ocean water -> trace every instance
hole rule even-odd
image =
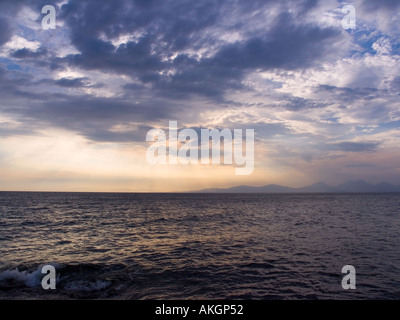
[[[400,194],[118,194],[96,193],[30,193],[0,192],[0,299],[400,299]],[[52,264],[57,271],[56,290],[45,290],[41,287],[42,265]],[[344,265],[353,265],[356,270],[356,290],[344,290],[341,285],[343,275],[341,271]]]

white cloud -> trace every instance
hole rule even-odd
[[[39,41],[30,41],[20,36],[16,35],[14,35],[9,42],[8,42],[4,45],[4,49],[8,52],[25,48],[35,52],[40,46],[41,45]]]
[[[390,40],[387,38],[383,37],[374,42],[372,46],[372,47],[379,55],[386,54],[391,54],[392,52],[392,48]]]

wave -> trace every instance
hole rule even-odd
[[[69,283],[64,286],[64,290],[72,292],[90,292],[102,290],[107,288],[111,286],[111,281],[103,280],[85,281],[87,280],[77,280],[79,281],[74,281]]]
[[[26,270],[21,271],[17,268],[10,270],[6,270],[0,273],[0,289],[8,288],[17,286],[18,287],[25,286],[30,288],[41,287],[41,282],[43,277],[42,270],[44,263],[37,268],[37,269],[32,271]],[[60,265],[53,263],[48,264],[54,266],[56,270]]]
[[[111,286],[112,281],[105,279],[101,279],[104,274],[104,267],[89,264],[65,265],[54,263],[46,264],[54,266],[56,273],[56,285],[58,293],[89,293],[103,290]],[[42,273],[42,269],[45,264],[41,264],[35,269],[22,266],[9,270],[5,270],[0,273],[0,297],[2,292],[30,290],[42,290],[42,279],[46,274]]]

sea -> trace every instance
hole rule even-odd
[[[290,300],[331,300],[400,299],[400,194],[232,194],[100,193],[0,192],[0,299],[114,299],[118,300],[169,299]],[[44,289],[42,268],[47,265],[55,267],[55,289]],[[342,272],[342,268],[349,265],[354,267],[354,279],[345,282],[354,284],[354,289],[342,285],[347,274]]]

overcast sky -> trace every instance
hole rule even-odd
[[[306,0],[280,1],[240,0],[128,0],[0,1],[0,190],[115,191],[179,191],[239,185],[263,185],[271,183],[301,187],[321,180],[333,185],[354,179],[364,179],[370,183],[388,182],[400,185],[400,0],[357,0],[353,2]],[[235,165],[151,165],[146,162],[146,133],[152,128],[166,128],[171,120],[177,120],[179,128],[255,129],[255,168],[252,175],[235,176]],[[43,5],[53,5],[56,9],[56,29],[42,29]],[[356,29],[344,30],[342,7],[351,3],[356,9]]]

